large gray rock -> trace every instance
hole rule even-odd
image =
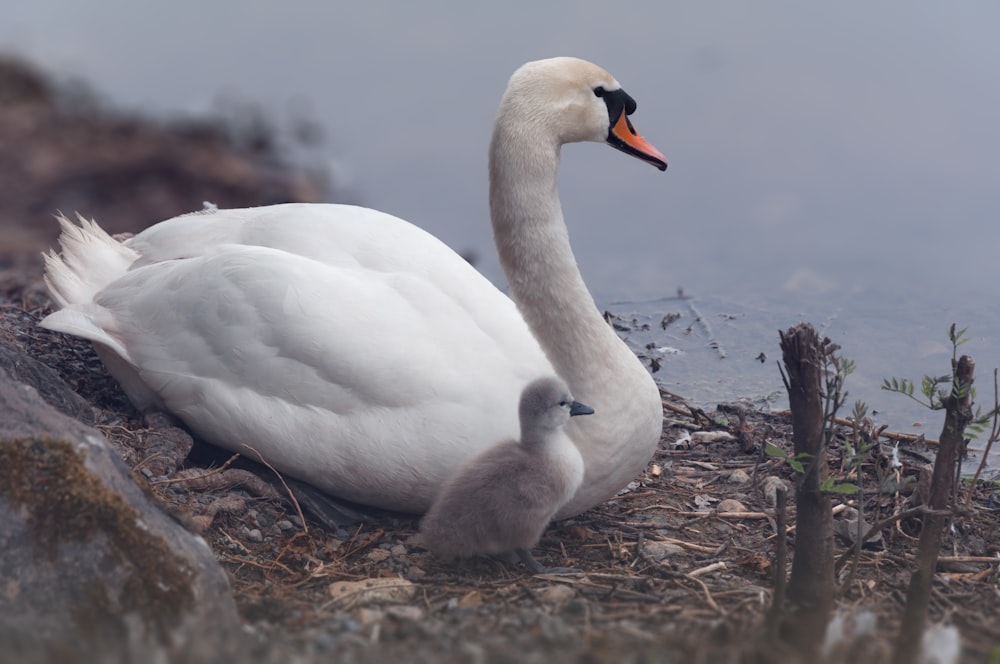
[[[60,377],[54,369],[29,356],[16,344],[7,342],[0,338],[0,369],[8,373],[8,379],[34,387],[46,402],[62,413],[82,422],[90,424],[94,422],[94,413],[87,401],[74,392]]]
[[[119,662],[211,661],[237,650],[239,622],[226,576],[203,539],[190,534],[159,509],[129,476],[129,471],[99,432],[60,413],[45,402],[35,388],[16,381],[0,367],[0,634],[0,661]]]

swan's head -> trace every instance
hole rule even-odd
[[[665,156],[641,136],[634,128],[628,116],[635,112],[637,105],[633,98],[626,93],[616,79],[600,67],[581,59],[568,57],[559,57],[526,63],[512,75],[500,106],[500,117],[515,117],[546,129],[559,144],[585,141],[606,142],[613,147],[653,165],[662,171],[668,167]]]
[[[547,377],[535,380],[524,388],[519,405],[519,414],[522,432],[522,441],[536,441],[545,439],[545,434],[552,432],[564,426],[572,416],[594,414],[594,409],[574,400],[566,384],[556,377]]]

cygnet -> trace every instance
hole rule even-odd
[[[545,570],[530,554],[549,522],[559,509],[571,499],[583,480],[584,464],[580,453],[563,429],[571,416],[593,414],[593,409],[573,399],[566,384],[557,377],[537,379],[524,388],[519,403],[521,438],[498,443],[468,460],[445,483],[421,523],[421,531],[426,547],[436,555],[450,559],[490,554],[508,561],[519,559],[534,573],[565,570]]]

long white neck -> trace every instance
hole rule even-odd
[[[556,186],[560,152],[558,143],[542,131],[510,121],[501,116],[498,120],[490,147],[490,207],[495,241],[512,298],[558,373],[569,385],[575,396],[585,402],[592,391],[590,387],[602,372],[596,370],[609,354],[616,355],[621,342],[603,319],[583,281],[570,245]]]
[[[574,498],[561,509],[558,517],[570,516],[604,498],[608,498],[638,474],[654,451],[662,421],[659,393],[649,373],[604,320],[585,285],[571,249],[556,187],[560,152],[558,141],[543,127],[517,120],[517,114],[500,112],[490,147],[490,207],[495,241],[513,300],[549,359],[577,399],[595,408],[596,414],[571,423],[565,428],[586,462],[586,479]]]

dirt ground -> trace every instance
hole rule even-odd
[[[558,576],[534,575],[485,559],[457,566],[436,560],[420,546],[415,516],[378,514],[350,529],[326,530],[307,515],[303,520],[275,473],[242,457],[218,473],[231,456],[192,441],[183,431],[136,414],[87,343],[35,327],[51,306],[40,280],[39,252],[51,245],[56,229],[50,215],[57,210],[95,215],[110,231],[133,231],[209,200],[226,207],[326,197],[323,178],[290,169],[270,131],[232,132],[228,125],[162,125],[108,109],[87,92],[62,90],[25,63],[0,57],[0,328],[0,341],[13,342],[52,368],[94,407],[96,424],[170,513],[204,536],[227,571],[247,627],[244,661],[613,662],[717,662],[794,661],[761,628],[773,585],[776,523],[767,496],[777,478],[790,486],[795,474],[784,460],[761,454],[766,442],[791,451],[789,418],[735,406],[704,413],[667,394],[661,447],[644,472],[615,499],[580,516],[551,526],[534,553],[544,565],[576,566],[583,572]],[[1000,550],[1000,495],[995,484],[982,482],[948,534],[930,608],[931,620],[959,627],[966,661],[1000,661],[1000,575],[995,560]],[[841,646],[830,661],[884,662],[904,599],[920,521],[904,520],[883,531],[881,540],[865,547],[855,571],[849,563],[840,572],[839,616],[869,628],[857,642]],[[882,469],[893,442],[883,439],[880,454],[864,465],[864,513],[870,523],[908,507],[913,490],[895,491]],[[919,488],[921,469],[933,455],[924,446],[900,444],[903,476]],[[843,477],[841,441],[831,449],[830,472]],[[849,533],[846,510],[836,518]],[[847,544],[838,537],[838,555]]]
[[[677,662],[795,661],[767,638],[762,623],[771,598],[776,525],[767,492],[777,477],[791,487],[795,476],[786,461],[760,453],[766,442],[791,451],[789,418],[726,405],[708,414],[666,394],[662,444],[644,472],[614,499],[575,518],[551,525],[534,554],[545,565],[576,566],[581,573],[537,576],[484,558],[458,566],[436,560],[420,546],[415,516],[375,513],[360,525],[331,532],[297,510],[273,472],[241,457],[217,473],[231,455],[198,443],[188,456],[188,436],[164,424],[151,424],[132,409],[87,343],[34,327],[50,306],[38,279],[23,283],[9,273],[0,277],[0,333],[54,369],[96,408],[98,426],[167,509],[206,538],[230,576],[236,600],[248,625],[248,643],[264,662],[275,657],[343,661],[392,660],[458,662],[504,661]],[[956,625],[961,632],[964,661],[996,661],[1000,638],[1000,576],[995,559],[1000,548],[1000,495],[995,484],[981,482],[972,493],[971,507],[961,510],[947,539],[930,609],[931,621]],[[839,616],[863,625],[878,617],[873,629],[851,646],[843,645],[830,661],[884,661],[902,608],[920,524],[913,518],[884,529],[881,540],[865,547],[855,570],[849,562],[840,570]],[[864,513],[870,523],[907,507],[914,491],[878,490],[883,462],[875,455],[864,467]],[[924,444],[900,443],[903,479],[917,478],[932,453]],[[830,472],[841,477],[841,442],[832,448]],[[891,455],[892,441],[882,439],[881,456]],[[837,555],[846,549],[846,539],[837,537]],[[794,553],[794,529],[788,540]]]

